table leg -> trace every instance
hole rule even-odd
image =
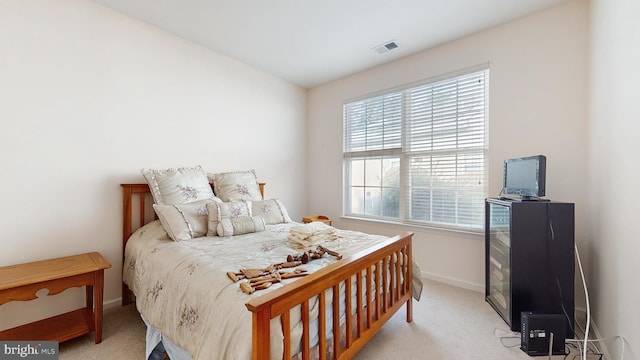
[[[93,311],[93,305],[94,287],[91,285],[87,285],[85,286],[86,296],[86,307],[91,310]]]
[[[94,296],[95,300],[94,306],[95,326],[95,344],[102,342],[102,337],[103,303],[104,272],[103,269],[95,272]]]

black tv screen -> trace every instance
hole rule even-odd
[[[504,160],[503,194],[517,195],[523,198],[532,198],[545,196],[546,166],[546,157],[542,155],[533,156]]]

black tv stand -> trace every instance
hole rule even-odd
[[[497,198],[500,200],[507,201],[530,202],[549,202],[550,200],[548,199],[530,196],[525,196],[518,198],[501,197]]]
[[[537,197],[529,196],[525,196],[521,198],[520,201],[530,201],[547,202],[551,200],[542,198]]]
[[[486,199],[485,207],[485,298],[510,327],[511,331],[520,331],[522,311],[537,312],[548,314],[561,314],[565,316],[565,338],[574,338],[574,279],[575,275],[574,260],[574,204],[554,201],[506,201],[498,199]]]

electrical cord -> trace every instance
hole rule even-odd
[[[566,342],[576,342],[584,344],[581,350],[583,360],[586,360],[586,356],[588,351],[588,344],[591,342],[601,341],[605,341],[618,338],[621,340],[621,347],[620,360],[623,360],[624,356],[625,341],[622,336],[615,336],[607,338],[601,339],[588,339],[589,332],[591,319],[590,306],[588,291],[584,274],[578,250],[577,245],[573,245],[575,246],[575,252],[580,272],[585,294],[586,308],[586,326],[584,330],[584,339],[567,339]]]
[[[565,305],[564,297],[558,274],[554,266],[554,272],[557,289],[560,297],[560,305],[562,309],[564,315],[570,328],[572,333],[575,334],[574,322],[567,312]],[[553,220],[549,214],[549,202],[547,205],[547,217],[548,217],[551,240],[553,244],[555,241],[555,232],[553,226]],[[553,252],[550,252],[549,256],[552,260],[552,264],[557,264]],[[549,245],[549,249],[552,247]]]
[[[590,352],[591,350],[592,352],[592,354],[600,354],[600,349],[594,344],[590,342],[591,346]],[[582,333],[583,334],[585,333],[585,329],[581,326],[579,322],[576,322],[576,326]],[[581,341],[583,340],[571,339],[571,341],[576,342]],[[578,346],[581,350],[581,346],[579,347],[579,345],[572,345],[576,348],[578,348]],[[577,331],[575,336],[578,337],[579,337]]]
[[[503,346],[507,348],[511,348],[516,347],[520,345],[520,343],[512,344],[514,345],[509,345],[504,342],[505,339],[520,339],[520,337],[518,336],[502,336],[504,337],[500,337],[500,341]]]
[[[625,340],[623,336],[614,336],[606,338],[588,339],[587,338],[586,342],[600,342],[618,339],[620,339],[621,345],[621,347],[620,360],[623,360],[624,356],[625,344]],[[566,342],[572,342],[580,344],[586,341],[579,339],[566,339]],[[584,351],[585,355],[588,352],[586,348],[585,347]],[[597,354],[601,356],[603,355],[601,354]]]
[[[584,290],[585,294],[586,310],[586,314],[587,318],[586,321],[586,325],[583,343],[584,347],[584,351],[582,353],[582,359],[586,360],[587,351],[588,343],[588,337],[590,326],[591,317],[590,310],[590,305],[588,291],[585,278],[583,269],[578,249],[576,244],[574,244],[575,252],[578,265],[580,272]]]
[[[586,310],[586,325],[584,329],[579,324],[576,324],[580,330],[582,330],[584,334],[583,339],[566,339],[566,343],[574,343],[578,344],[578,347],[582,360],[586,360],[589,353],[598,356],[601,360],[603,356],[596,347],[597,352],[589,349],[589,344],[602,341],[606,341],[614,339],[620,339],[621,345],[620,360],[623,360],[624,356],[625,342],[624,337],[620,336],[615,336],[602,339],[588,339],[589,335],[591,319],[590,303],[588,290],[582,264],[577,245],[574,244],[576,258],[578,265],[585,294]],[[552,235],[553,237],[553,227],[551,227]]]

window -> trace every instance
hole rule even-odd
[[[485,156],[487,149],[486,131],[488,87],[488,69],[421,84],[344,104],[344,133],[345,215],[437,226],[481,229],[483,225],[484,199],[487,195]]]

